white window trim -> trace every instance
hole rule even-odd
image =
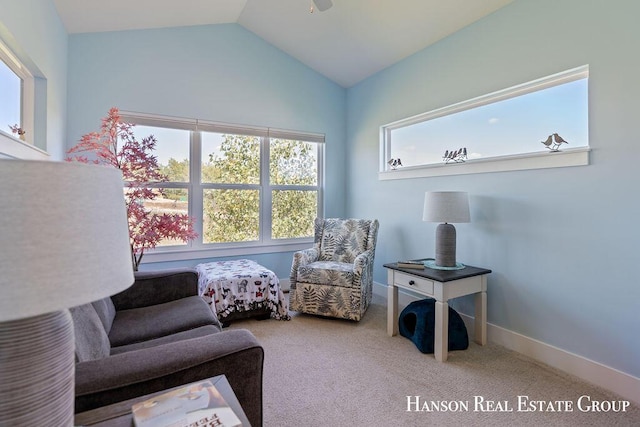
[[[43,150],[31,144],[24,142],[12,135],[0,130],[0,158],[10,158],[28,160],[50,160],[50,154]]]
[[[391,131],[414,124],[463,111],[537,91],[589,77],[589,65],[579,67],[529,82],[414,116],[387,124],[380,127],[380,164],[378,176],[379,180],[388,180],[496,172],[578,166],[588,165],[590,147],[583,147],[555,152],[544,151],[504,156],[495,156],[478,159],[471,159],[461,163],[448,163],[424,165],[391,169],[387,162],[390,158],[391,146]]]
[[[253,126],[238,125],[197,119],[181,118],[120,110],[120,114],[123,122],[130,122],[140,125],[155,127],[164,127],[194,131],[202,131],[222,133],[247,134],[264,138],[278,138],[300,140],[318,143],[318,215],[321,216],[324,211],[324,177],[323,173],[324,149],[325,135],[318,133],[304,132]],[[295,251],[308,248],[313,241],[313,236],[302,238],[273,240],[269,238],[262,239],[262,228],[260,239],[256,241],[221,243],[204,243],[200,241],[203,232],[202,221],[196,223],[195,231],[199,234],[199,238],[185,245],[157,247],[145,252],[142,262],[149,263],[212,258],[224,256],[238,256]],[[160,183],[156,187],[171,188],[186,188],[189,193],[189,217],[199,217],[197,212],[202,212],[202,198],[197,198],[197,203],[194,202],[194,193],[208,187],[200,183],[200,169],[195,162],[190,162],[190,183]],[[201,146],[199,134],[191,134],[194,140],[190,142],[190,159],[201,159]],[[294,189],[298,187],[302,189],[309,188],[304,186],[272,186],[268,184],[267,177],[263,176],[262,181],[267,183],[260,186],[262,192],[282,187]],[[261,227],[270,226],[271,218],[261,206]],[[270,160],[262,152],[262,165]],[[263,204],[266,197],[261,197]]]
[[[36,82],[34,74],[41,75],[35,66],[29,60],[24,61],[10,48],[10,44],[4,41],[0,37],[0,59],[22,80],[21,97],[21,121],[20,126],[25,130],[24,141],[18,138],[4,129],[0,129],[0,158],[14,158],[32,160],[49,160],[50,156],[46,151],[36,146],[35,136],[36,132]],[[29,70],[31,66],[34,70]]]
[[[292,252],[309,248],[313,242],[313,238],[307,238],[295,243],[272,245],[260,245],[234,246],[211,248],[188,248],[168,247],[158,248],[145,253],[141,263],[152,263],[178,261],[200,259],[237,256],[243,256],[285,252]]]

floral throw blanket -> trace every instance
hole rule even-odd
[[[271,317],[280,320],[291,320],[288,311],[288,304],[283,293],[280,288],[277,276],[271,271],[252,260],[242,259],[231,261],[222,261],[199,264],[195,267],[199,276],[199,293],[211,307],[214,313],[222,321],[231,313],[255,310],[267,307],[271,312]]]

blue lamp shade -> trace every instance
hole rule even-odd
[[[124,201],[122,176],[118,169],[102,166],[71,163],[1,159],[0,165],[0,273],[0,392],[0,425],[43,425],[72,426],[74,402],[74,341],[73,324],[67,308],[95,301],[122,291],[133,283],[133,269],[130,256],[128,225]]]

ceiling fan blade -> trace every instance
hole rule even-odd
[[[313,2],[316,6],[317,8],[320,12],[324,11],[328,9],[333,5],[331,0],[313,0]]]

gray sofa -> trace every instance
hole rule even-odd
[[[246,330],[221,330],[221,326],[209,307],[198,294],[198,276],[194,270],[181,269],[158,272],[137,272],[134,285],[115,296],[71,309],[76,338],[76,388],[75,409],[76,413],[222,374],[226,376],[253,427],[262,425],[262,403],[263,349],[252,334]]]

